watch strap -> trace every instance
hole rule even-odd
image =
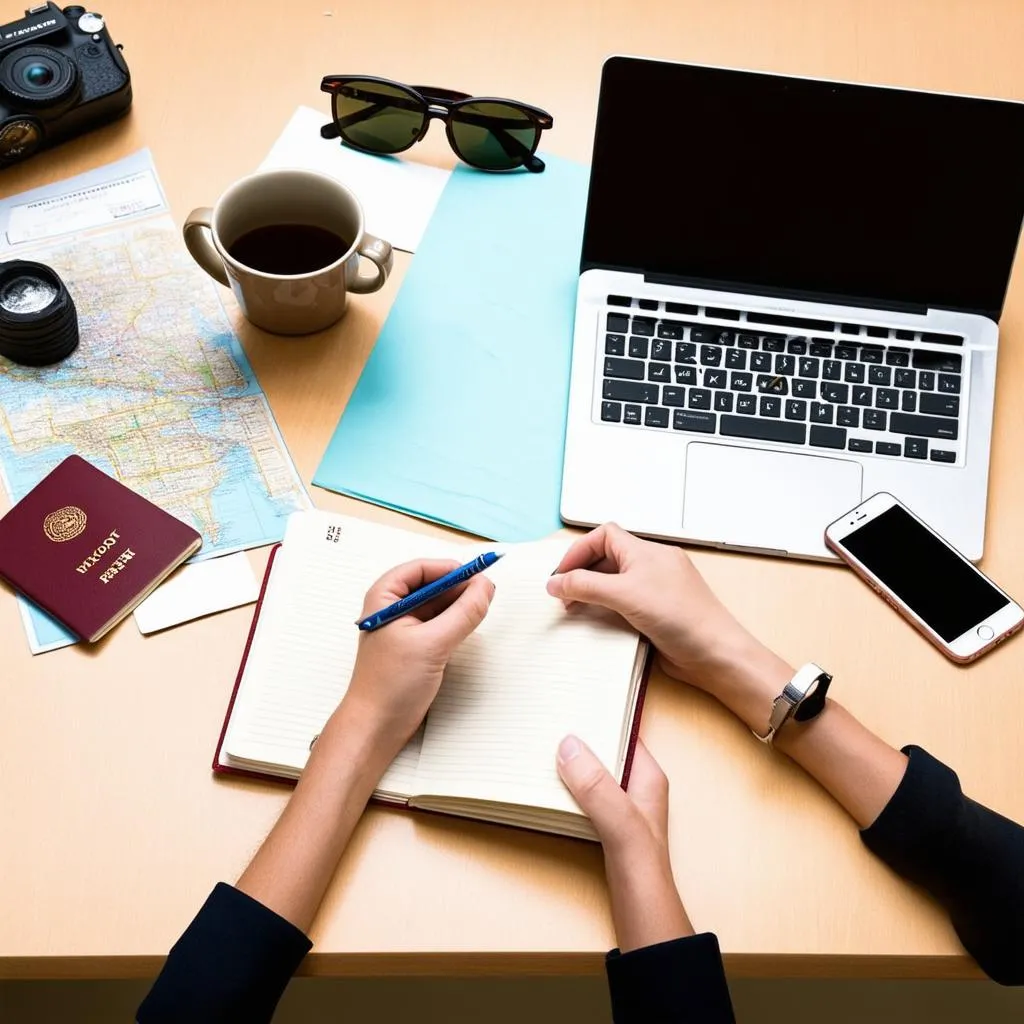
[[[787,683],[772,703],[767,732],[763,734],[753,732],[756,738],[769,745],[773,743],[775,736],[791,717],[799,721],[810,721],[823,710],[828,687],[833,677],[815,663],[809,662],[802,666]]]

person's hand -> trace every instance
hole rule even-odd
[[[657,647],[665,673],[723,698],[739,676],[773,677],[766,687],[770,691],[780,674],[788,680],[784,663],[757,641],[717,598],[686,554],[679,547],[638,539],[611,522],[592,531],[571,546],[547,584],[548,592],[567,603],[578,602],[603,606],[621,615]]]
[[[419,726],[438,691],[446,664],[459,644],[483,621],[494,593],[494,584],[480,573],[466,583],[378,629],[360,634],[358,653],[344,704],[359,711],[368,721],[391,757],[398,753]],[[455,561],[421,560],[403,564],[385,574],[368,590],[360,618],[369,616],[459,566]]]
[[[603,846],[616,936],[622,953],[694,933],[681,902],[672,875],[668,845],[668,801],[669,787],[667,778],[641,741],[636,746],[627,792],[622,789],[589,748],[574,736],[567,736],[558,749],[557,766],[563,782],[591,820]]]

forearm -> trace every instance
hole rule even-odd
[[[285,810],[237,884],[238,888],[303,931],[308,931],[339,860],[366,805],[390,759],[372,724],[358,706],[343,703],[329,720],[317,742],[297,787]]]
[[[623,953],[677,938],[693,935],[694,931],[679,896],[668,861],[642,855],[633,860],[627,856],[619,857],[606,855],[606,872],[608,880],[613,920],[618,946]]]

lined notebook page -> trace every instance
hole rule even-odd
[[[326,513],[306,512],[291,516],[282,547],[278,553],[223,747],[231,763],[277,766],[297,777],[307,762],[313,737],[319,733],[344,694],[356,656],[358,630],[354,627],[368,586],[390,567],[416,557],[452,557],[452,546],[425,536],[398,531]],[[394,762],[377,789],[381,794],[410,795],[419,755],[419,733]]]
[[[639,638],[621,619],[580,607],[567,612],[561,602],[546,594],[545,583],[568,546],[564,539],[514,546],[488,574],[497,587],[486,621],[455,653],[427,720],[420,760],[418,793],[523,804],[580,813],[579,808],[559,779],[555,766],[557,745],[570,731],[584,739],[613,774],[621,770],[624,723],[630,706]]]

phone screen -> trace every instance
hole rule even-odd
[[[1008,599],[958,554],[918,522],[901,507],[894,506],[841,540],[841,544],[945,641],[951,642],[1009,603]]]

